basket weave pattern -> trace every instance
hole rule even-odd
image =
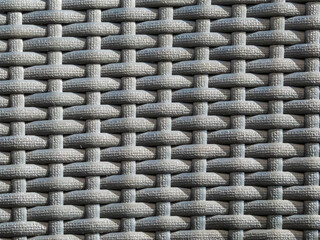
[[[232,240],[251,239],[292,240],[297,239],[318,240],[320,227],[319,202],[320,197],[319,176],[320,167],[319,148],[320,135],[319,124],[320,103],[319,99],[320,3],[315,0],[45,0],[0,0],[0,239],[67,240],[87,239],[92,240],[168,240],[205,239]]]

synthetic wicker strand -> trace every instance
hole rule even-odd
[[[320,2],[304,0],[0,0],[0,239],[27,240],[152,240],[206,240],[210,239],[225,240],[276,240],[319,239],[320,222],[319,205],[320,196],[319,175],[320,167],[319,146],[320,136],[319,121],[320,105],[319,94],[320,78],[319,67],[320,45]]]

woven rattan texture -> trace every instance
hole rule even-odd
[[[319,54],[320,3],[315,1],[294,0],[70,0],[0,0],[0,239],[27,240],[79,239],[98,240],[121,240],[250,239],[255,240],[264,239],[285,240],[297,239],[318,240],[320,226],[319,203],[320,196],[319,177],[320,164],[319,151],[320,74],[319,69]]]

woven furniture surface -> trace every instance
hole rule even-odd
[[[319,111],[320,2],[302,0],[47,0],[0,0],[0,239],[27,240],[75,240],[79,239],[98,240],[166,240],[205,239],[258,240],[262,239],[285,240],[297,239],[318,240],[320,226],[319,203],[320,196],[319,177],[320,166],[319,149]]]

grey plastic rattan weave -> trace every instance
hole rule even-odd
[[[319,240],[320,219],[319,210],[320,191],[319,182],[320,161],[319,154],[319,112],[320,3],[313,0],[39,0],[0,0],[0,239],[67,240],[76,239],[99,240],[117,240],[254,239],[289,240],[298,239]]]

